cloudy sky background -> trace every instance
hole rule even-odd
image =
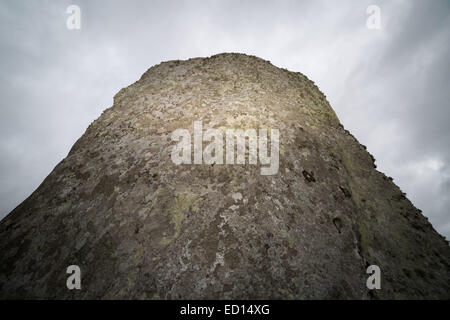
[[[277,66],[301,72],[313,80],[326,95],[344,125],[375,157],[379,170],[391,176],[440,233],[450,238],[450,1],[379,1],[375,0],[331,1],[110,1],[15,1],[1,0],[0,5],[0,219],[34,191],[82,134],[90,123],[112,104],[114,93],[136,81],[149,67],[162,61],[212,55],[223,52],[240,52],[255,55],[270,61]],[[81,30],[68,30],[66,9],[71,3],[81,7]],[[368,30],[366,8],[373,3],[381,8],[381,30]]]

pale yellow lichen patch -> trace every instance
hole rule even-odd
[[[301,155],[305,160],[309,158],[307,157],[311,154],[310,153],[307,149],[303,149],[305,150],[302,150],[300,154],[301,154]]]
[[[199,210],[198,204],[195,203],[196,195],[188,192],[184,192],[176,195],[172,207],[171,205],[165,214],[171,215],[171,222],[174,228],[174,232],[173,236],[169,237],[165,236],[161,239],[161,245],[166,245],[170,243],[180,235],[182,222],[186,216],[186,212],[190,210],[197,211]]]

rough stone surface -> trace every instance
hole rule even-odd
[[[340,123],[325,97],[314,84],[303,75],[278,68],[259,58],[238,54],[221,54],[214,57],[165,62],[151,68],[135,83],[119,92],[114,99],[114,105],[93,122],[71,150],[33,194],[0,222],[0,298],[128,298],[151,299],[206,298],[256,298],[277,299],[348,298],[361,299],[384,298],[450,298],[450,250],[448,244],[389,178],[375,169],[374,159]],[[259,165],[175,165],[169,156],[174,145],[170,134],[177,128],[193,129],[193,120],[202,120],[204,128],[272,128],[280,130],[280,165],[278,175],[261,176]],[[369,291],[366,286],[366,267],[374,263],[382,270],[382,289]],[[82,290],[68,290],[66,268],[74,263],[82,269]]]

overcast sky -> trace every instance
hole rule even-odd
[[[276,66],[303,73],[317,84],[325,94],[344,125],[375,157],[379,170],[391,176],[417,207],[421,209],[440,233],[450,238],[450,1],[376,1],[316,1],[191,1],[24,1],[1,0],[0,5],[0,138],[0,219],[33,192],[58,162],[62,160],[90,123],[112,104],[114,93],[136,81],[149,67],[162,61],[212,55],[223,52],[240,52],[255,55],[270,61]],[[69,30],[66,25],[68,5],[77,4],[81,10],[81,30]],[[380,7],[381,29],[368,29],[366,22],[370,15],[365,11],[370,4]]]

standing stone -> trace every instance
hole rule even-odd
[[[0,298],[42,298],[83,299],[114,298],[159,299],[236,298],[293,299],[450,298],[450,249],[448,244],[389,178],[375,169],[374,159],[340,123],[325,97],[314,84],[302,74],[280,69],[256,57],[239,54],[221,54],[214,57],[165,62],[151,68],[135,83],[119,92],[114,98],[114,105],[93,122],[71,150],[33,194],[0,222]],[[170,158],[175,143],[170,136],[175,129],[188,129],[193,139],[193,121],[202,121],[203,129],[279,129],[279,169],[275,175],[260,175],[261,164],[174,164]],[[79,266],[81,271],[81,290],[68,290],[66,268],[71,265]],[[381,269],[381,289],[368,290],[366,268],[375,264]]]

